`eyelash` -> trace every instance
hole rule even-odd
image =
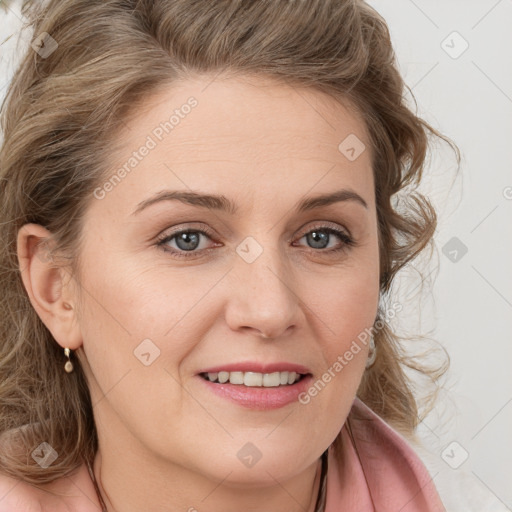
[[[164,234],[158,238],[156,245],[167,253],[171,253],[174,258],[192,258],[203,252],[209,252],[215,248],[209,248],[198,251],[186,251],[166,248],[166,244],[179,235],[185,233],[199,233],[211,239],[214,237],[213,233],[207,228],[200,229],[196,228],[189,228],[176,231],[170,234]],[[347,233],[336,228],[324,225],[318,225],[311,228],[300,236],[299,239],[314,231],[321,231],[330,234],[336,235],[343,241],[339,247],[328,249],[317,249],[309,248],[313,252],[318,252],[327,255],[331,255],[345,251],[357,245],[356,241]]]

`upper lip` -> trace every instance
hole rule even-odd
[[[230,372],[234,372],[238,371],[243,372],[268,373],[289,371],[290,372],[295,372],[301,374],[306,374],[310,373],[309,369],[305,366],[293,363],[285,362],[263,363],[246,361],[248,362],[228,363],[203,369],[198,373],[217,373],[223,371]]]

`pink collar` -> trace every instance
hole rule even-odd
[[[356,397],[348,417],[355,444],[352,441],[346,422],[341,431],[341,444],[335,443],[329,448],[325,512],[349,511],[354,512],[445,512],[444,507],[427,470],[419,457],[401,434],[395,430]],[[341,450],[342,457],[337,457]]]

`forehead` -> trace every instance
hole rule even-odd
[[[182,143],[187,139],[194,140],[201,138],[203,142],[235,136],[244,137],[247,147],[265,137],[267,143],[271,143],[271,134],[275,144],[284,144],[291,137],[306,137],[316,143],[332,145],[332,138],[348,135],[347,130],[354,130],[361,139],[366,139],[365,125],[358,111],[348,99],[337,100],[323,92],[282,83],[260,76],[241,76],[221,79],[203,77],[177,82],[170,86],[161,86],[132,116],[133,124],[141,130],[148,131],[168,119],[175,111],[180,120],[173,128],[173,135],[180,136]],[[185,105],[192,97],[198,104],[190,110]]]
[[[363,119],[348,101],[342,104],[324,93],[280,83],[261,77],[245,77],[216,79],[203,77],[178,82],[160,89],[132,113],[119,137],[121,149],[114,154],[110,163],[111,175],[124,165],[126,171],[121,181],[109,195],[111,200],[120,195],[127,201],[164,187],[200,189],[220,193],[245,187],[272,185],[283,186],[293,195],[294,191],[290,178],[300,185],[296,191],[302,195],[321,178],[324,189],[346,183],[365,188],[371,184],[370,147]],[[359,154],[355,160],[345,152],[353,145]],[[132,156],[144,146],[150,147],[143,156]],[[133,169],[127,164],[131,158]]]

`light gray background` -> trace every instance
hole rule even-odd
[[[435,238],[437,249],[429,263],[424,257],[401,274],[394,292],[405,306],[399,321],[402,329],[425,334],[441,343],[450,354],[451,364],[435,410],[418,428],[426,449],[421,454],[449,511],[512,511],[512,381],[510,369],[512,361],[512,171],[512,0],[371,0],[370,4],[380,12],[388,23],[400,68],[418,103],[418,113],[439,130],[454,140],[462,151],[463,159],[459,173],[455,174],[455,158],[446,148],[436,147],[421,190],[429,196],[438,210],[439,224]],[[16,63],[15,46],[20,25],[19,2],[15,2],[6,13],[0,12],[0,99],[4,96],[6,86]],[[430,278],[433,287],[420,293],[420,279],[414,267]],[[21,38],[27,45],[31,37]]]
[[[419,113],[435,127],[455,141],[463,152],[463,160],[458,178],[454,180],[454,160],[449,152],[442,152],[432,159],[425,190],[437,206],[440,219],[436,239],[438,253],[427,270],[435,275],[434,293],[430,299],[423,299],[412,324],[441,342],[451,355],[451,367],[435,413],[419,428],[437,458],[434,472],[436,485],[445,491],[443,497],[454,510],[512,510],[512,381],[510,369],[512,361],[512,161],[512,6],[511,0],[437,0],[372,0],[370,4],[381,13],[388,23],[402,73],[418,102]],[[454,236],[467,247],[467,253],[453,263],[441,250]],[[445,460],[455,464],[465,456],[465,449],[468,459],[455,470]],[[463,38],[469,46],[465,52],[453,59],[465,45]],[[418,279],[415,275],[409,287],[415,288]]]

